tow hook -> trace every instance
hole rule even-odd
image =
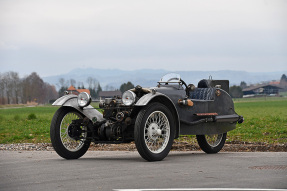
[[[240,124],[244,122],[244,117],[243,116],[239,116],[238,123]]]

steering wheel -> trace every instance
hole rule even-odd
[[[188,86],[187,85],[185,82],[185,80],[184,82],[181,78],[180,81],[185,87],[187,89]]]
[[[185,87],[186,95],[189,96],[189,92],[194,90],[194,85],[193,84],[187,85],[181,78],[180,81]],[[191,85],[193,85],[193,89],[192,86]]]

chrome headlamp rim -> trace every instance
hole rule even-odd
[[[91,102],[91,96],[86,92],[81,92],[78,96],[77,100],[78,104],[78,106],[82,108],[88,106]]]
[[[136,99],[136,94],[133,92],[129,90],[128,90],[124,92],[122,96],[122,103],[127,106],[129,106],[135,103]]]

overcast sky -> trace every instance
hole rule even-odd
[[[287,1],[271,0],[242,0],[238,1],[222,0],[118,0],[51,0],[47,1],[41,0],[0,0],[0,73],[12,70],[24,75],[35,71],[43,77],[51,75],[62,74],[76,68],[93,68],[131,70],[147,68],[151,69],[182,70],[241,70],[255,72],[287,71]]]

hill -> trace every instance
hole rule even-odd
[[[214,79],[222,79],[229,80],[231,85],[239,85],[241,81],[245,81],[248,84],[253,84],[262,82],[266,81],[279,80],[284,73],[287,74],[287,71],[271,72],[261,73],[257,73],[242,71],[221,70],[221,71],[180,71],[157,70],[147,69],[128,71],[129,70],[108,69],[84,68],[79,68],[71,71],[67,73],[60,75],[44,77],[43,78],[44,81],[54,85],[59,89],[59,79],[63,78],[66,80],[74,79],[78,82],[83,82],[87,88],[87,78],[92,77],[98,80],[102,87],[108,86],[112,86],[116,88],[119,88],[121,84],[130,81],[135,85],[140,85],[144,87],[150,87],[155,86],[157,81],[164,75],[171,72],[178,73],[181,75],[182,79],[189,83],[197,84],[201,79],[208,79],[210,75]]]

